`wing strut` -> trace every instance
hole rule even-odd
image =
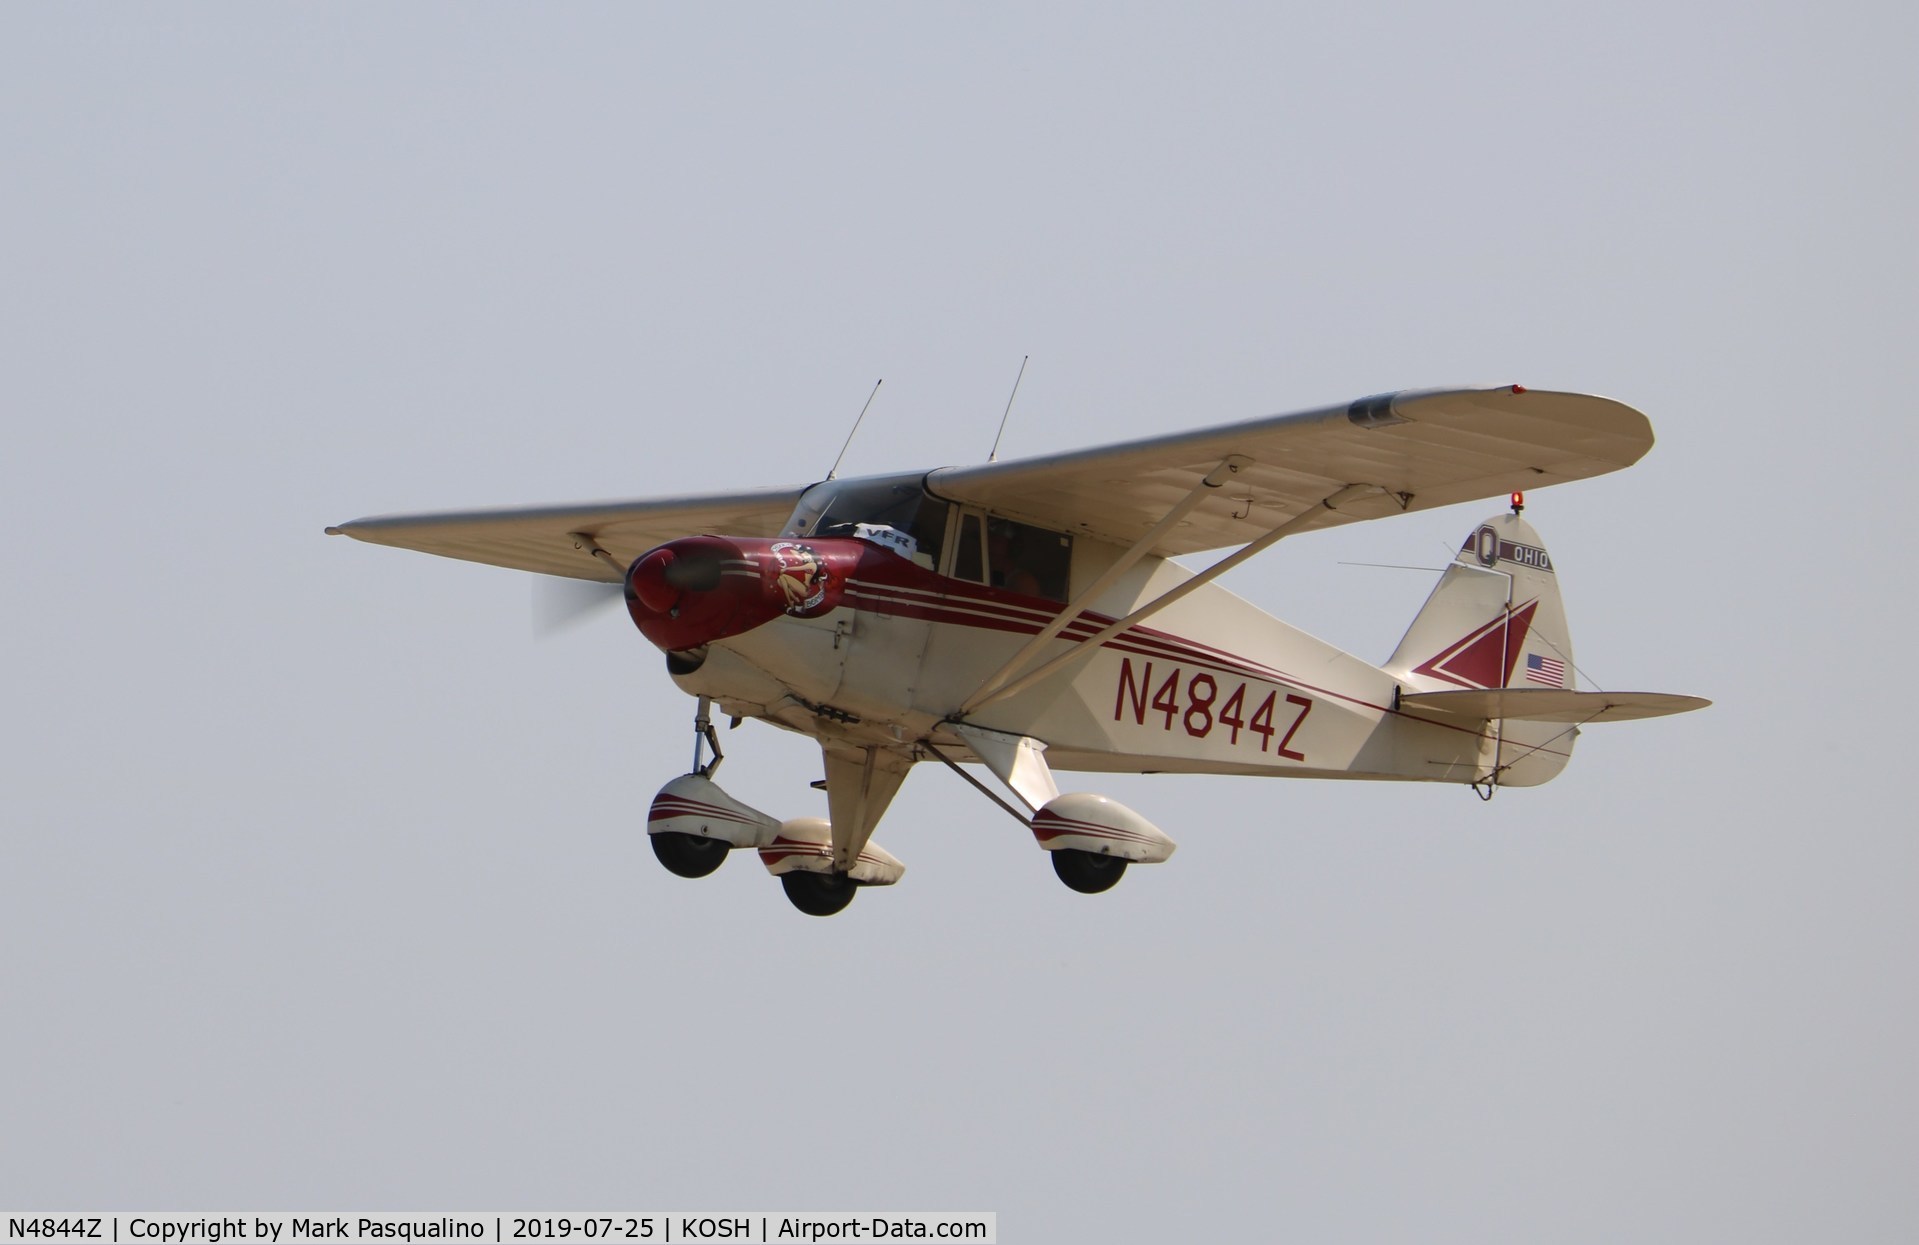
[[[1017,694],[1083,656],[1097,650],[1100,645],[1283,539],[1316,517],[1317,507],[1310,507],[1202,571],[1170,589],[1118,620],[1114,621],[1046,663],[999,687],[983,686],[960,709],[962,715]],[[1372,484],[1350,484],[1322,499],[1319,506],[1332,510],[1357,499],[1388,493],[1384,487]],[[1066,608],[1055,622],[1063,628],[1065,619],[1077,616],[1079,604],[1090,594],[1082,593],[1080,598]],[[1128,554],[1136,557],[1149,542],[1144,538]],[[1022,654],[1034,647],[1031,643]]]
[[[575,548],[580,549],[606,564],[624,581],[627,569],[608,551],[599,545],[593,536],[581,531],[573,531],[566,534],[573,543]]]
[[[1229,454],[1155,525],[1131,545],[1111,566],[1084,589],[982,685],[957,711],[962,716],[988,702],[994,693],[1029,662],[1030,658],[1055,637],[1094,600],[1114,583],[1200,502],[1208,492],[1222,486],[1228,477],[1254,461],[1239,454]]]

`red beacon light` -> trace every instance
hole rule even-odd
[[[1515,490],[1510,495],[1510,504],[1512,512],[1517,516],[1524,510],[1524,495],[1522,491]]]

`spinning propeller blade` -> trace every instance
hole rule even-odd
[[[547,638],[583,622],[606,606],[621,601],[623,589],[621,584],[540,575],[533,580],[531,610],[533,631],[536,638]]]

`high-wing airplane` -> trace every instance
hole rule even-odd
[[[1056,771],[1238,774],[1460,783],[1480,791],[1545,783],[1566,765],[1581,726],[1700,709],[1699,697],[1576,690],[1572,648],[1552,560],[1521,512],[1523,492],[1632,465],[1654,442],[1647,418],[1616,400],[1518,387],[1388,392],[1329,407],[1055,455],[759,491],[589,504],[366,518],[326,529],[364,541],[610,586],[682,690],[697,698],[693,771],[668,781],[651,803],[647,829],[658,860],[681,877],[709,875],[735,849],[753,849],[803,913],[838,913],[862,887],[897,883],[904,865],[873,841],[873,831],[911,767],[927,760],[950,767],[1028,828],[1068,887],[1089,894],[1111,888],[1129,864],[1165,862],[1176,844],[1146,817],[1102,794],[1060,792]],[[1216,585],[1217,576],[1289,536],[1344,524],[1506,494],[1511,508],[1474,526],[1391,657],[1376,666],[1289,626]],[[727,796],[713,779],[722,757],[712,709],[813,736],[823,751],[829,818],[776,819]],[[1171,559],[1237,545],[1198,573]],[[984,765],[1005,795],[962,767]]]

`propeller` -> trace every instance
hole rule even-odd
[[[619,583],[541,575],[533,580],[531,606],[532,629],[536,638],[548,638],[573,627],[595,615],[606,606],[622,601],[623,586]]]
[[[643,603],[661,613],[674,607],[687,593],[709,592],[719,587],[724,573],[722,551],[698,548],[658,549],[647,555],[632,576]],[[624,584],[554,576],[541,576],[533,582],[533,628],[537,637],[551,636],[589,619],[605,605],[622,600]]]

